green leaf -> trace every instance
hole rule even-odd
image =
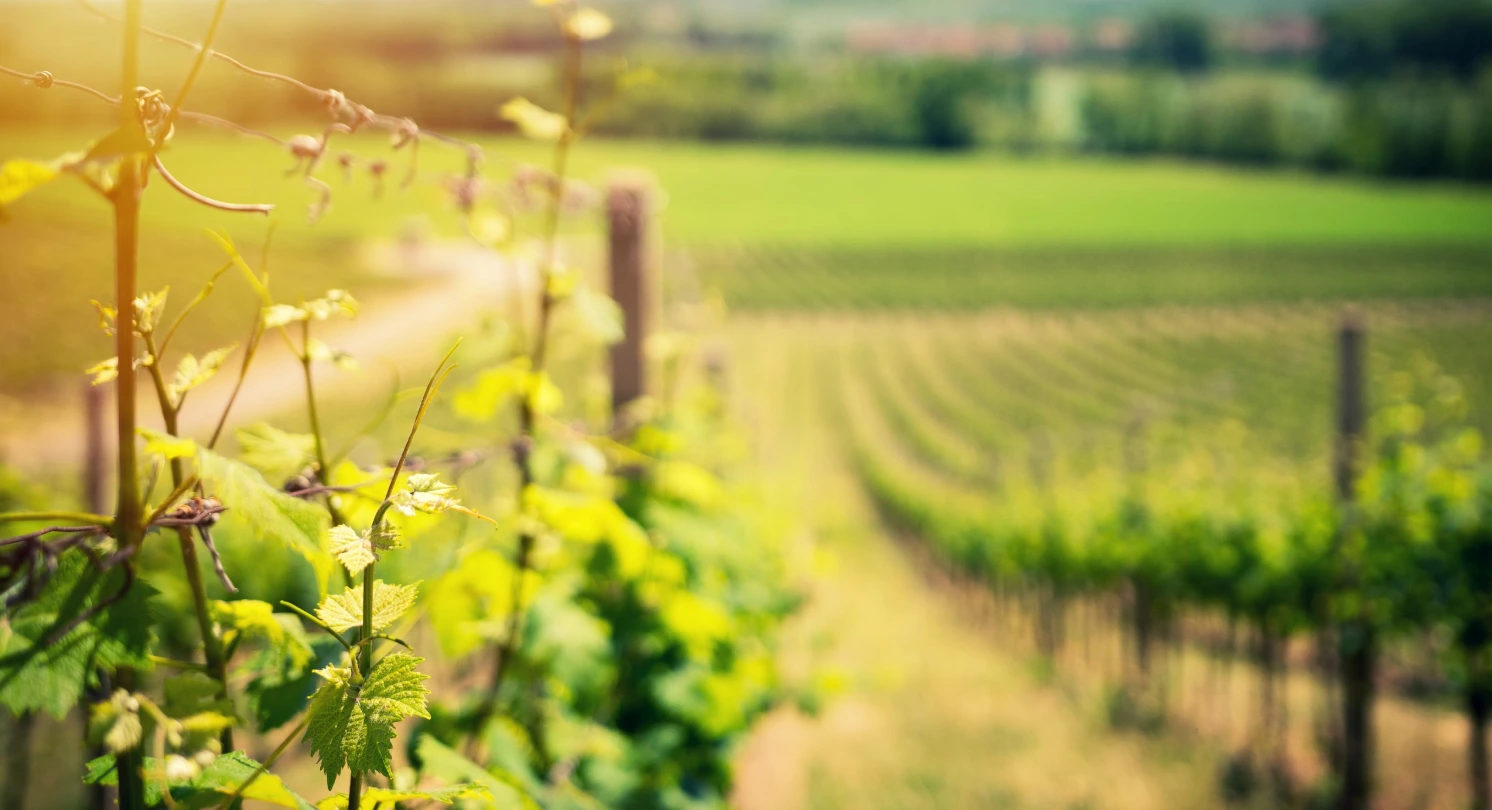
[[[348,525],[333,526],[329,533],[330,552],[347,570],[352,576],[357,576],[370,564],[374,563],[378,558],[370,538],[364,533],[359,533]]]
[[[170,792],[179,810],[198,810],[219,804],[253,776],[253,780],[242,793],[243,798],[294,810],[315,810],[313,805],[286,787],[280,777],[268,772],[259,773],[260,763],[236,751],[217,757],[193,777],[170,779]],[[84,780],[86,784],[111,786],[118,784],[114,757],[110,755],[89,762]],[[144,762],[146,804],[153,806],[163,803],[163,789],[159,776],[163,769],[161,761],[155,758],[146,758]]]
[[[198,445],[192,439],[173,436],[147,427],[137,427],[137,432],[146,442],[145,451],[150,454],[158,456],[164,460],[192,457],[197,453]]]
[[[525,136],[536,140],[547,141],[558,141],[568,131],[568,123],[565,116],[545,110],[524,98],[519,97],[503,104],[499,111],[501,117],[517,125]]]
[[[395,737],[394,724],[408,717],[429,718],[426,702],[428,691],[423,684],[429,677],[414,670],[422,659],[403,653],[394,653],[379,659],[359,689],[350,687],[339,671],[333,673],[312,699],[305,738],[317,756],[330,789],[344,768],[358,773],[371,771],[390,776],[392,741]]]
[[[165,307],[169,292],[169,286],[158,291],[143,293],[133,301],[135,331],[142,334],[153,332]]]
[[[266,732],[279,728],[292,720],[304,711],[321,682],[315,669],[331,666],[343,659],[344,647],[337,640],[323,635],[308,640],[314,658],[299,671],[273,667],[271,662],[252,661],[245,669],[261,673],[244,687],[259,731]]]
[[[51,181],[57,177],[60,172],[58,165],[18,159],[7,161],[0,165],[0,209],[14,202],[32,190]]]
[[[108,358],[85,370],[86,374],[93,375],[92,385],[97,386],[113,381],[118,378],[118,356]]]
[[[472,782],[439,788],[398,790],[373,787],[366,789],[361,796],[362,806],[374,810],[395,810],[399,802],[436,802],[449,805],[459,800],[474,800],[487,805],[492,799],[490,791],[484,786]],[[348,798],[341,793],[322,800],[316,806],[317,810],[343,810],[348,807]]]
[[[264,324],[266,328],[273,328],[282,327],[292,323],[307,320],[309,315],[305,309],[287,304],[273,304],[264,308],[263,313]]]
[[[308,317],[315,320],[323,321],[335,316],[355,317],[358,310],[358,302],[345,290],[335,289],[330,291],[322,298],[306,302],[302,306]]]
[[[183,394],[201,385],[217,373],[226,359],[237,347],[236,343],[229,346],[210,351],[199,360],[191,353],[184,355],[179,362],[171,383],[167,387],[167,392],[173,403],[178,403]]]
[[[438,514],[459,505],[459,500],[448,497],[456,491],[454,486],[440,482],[436,473],[422,473],[409,476],[406,487],[395,493],[392,504],[405,516],[413,516],[418,512],[429,514]]]
[[[100,743],[111,752],[119,753],[138,747],[143,737],[143,726],[140,718],[138,700],[127,691],[119,689],[107,700],[93,705],[90,709],[88,727],[90,740]]]
[[[126,579],[121,566],[101,573],[81,551],[73,550],[60,556],[57,569],[38,599],[11,612],[0,624],[0,702],[16,713],[45,710],[61,719],[77,703],[96,670],[126,666],[147,670],[152,667],[148,656],[152,643],[149,599],[156,590],[137,580],[122,599],[53,642],[49,637],[98,603],[117,594]]]
[[[436,633],[443,652],[450,658],[461,658],[474,652],[486,642],[501,638],[506,631],[506,622],[511,606],[513,577],[517,574],[516,566],[493,550],[477,550],[465,556],[427,590],[427,616]],[[537,575],[529,574],[525,582],[524,604],[528,604],[537,585]]]
[[[222,698],[222,686],[215,680],[202,672],[185,672],[166,679],[163,686],[165,702],[163,708],[167,715],[178,718],[205,712],[232,713],[232,703]]]
[[[292,434],[264,423],[259,423],[239,429],[235,433],[240,450],[240,457],[243,462],[255,468],[272,480],[284,480],[299,473],[311,465],[315,456],[315,437],[309,434]]]
[[[527,390],[531,365],[528,357],[516,357],[493,369],[481,373],[473,385],[457,393],[453,399],[453,408],[458,415],[475,422],[487,422],[493,418],[515,397]]]
[[[309,666],[315,657],[298,619],[287,614],[275,614],[271,604],[254,600],[239,600],[231,602],[214,601],[211,606],[212,617],[224,630],[238,633],[242,638],[264,642],[263,654],[253,663],[256,669],[272,668],[281,672],[301,672]]]
[[[443,781],[476,783],[487,789],[490,798],[479,805],[496,810],[537,810],[538,804],[516,785],[517,779],[500,770],[484,768],[445,745],[430,734],[421,735],[416,747],[416,758],[421,764],[422,773]]]
[[[321,507],[290,496],[268,484],[258,472],[246,465],[201,448],[197,455],[198,473],[208,494],[217,497],[228,509],[219,520],[223,525],[236,527],[246,536],[253,536],[277,543],[299,554],[311,563],[324,590],[336,563],[322,547],[321,537],[326,514]]]
[[[372,628],[376,632],[386,629],[401,617],[417,601],[419,582],[407,586],[391,585],[379,580],[374,583]],[[338,632],[343,632],[363,624],[363,585],[349,588],[340,594],[326,597],[316,611],[318,617]]]
[[[143,153],[155,148],[141,125],[137,120],[115,130],[93,144],[86,153],[82,161],[89,162],[107,160],[128,155]]]

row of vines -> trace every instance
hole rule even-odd
[[[1488,739],[1492,602],[1492,464],[1485,447],[1487,379],[1479,358],[1491,336],[1480,304],[1415,304],[1373,307],[1345,331],[1373,408],[1349,400],[1342,426],[1334,426],[1340,369],[1333,329],[1340,316],[1329,306],[1245,307],[1065,316],[1016,315],[883,319],[883,339],[841,345],[829,386],[855,467],[882,514],[963,581],[979,583],[1006,634],[1021,633],[1048,664],[1071,663],[1074,676],[1103,671],[1108,716],[1116,726],[1155,730],[1177,722],[1187,699],[1207,715],[1227,714],[1246,737],[1216,731],[1225,746],[1238,746],[1219,778],[1225,797],[1301,806],[1367,807],[1377,794],[1385,806],[1488,806]],[[1430,726],[1449,709],[1463,712],[1469,732],[1460,771],[1432,753],[1425,774],[1403,759],[1414,745],[1435,745],[1374,715],[1384,700],[1408,704],[1413,723]],[[1256,688],[1243,697],[1231,686],[1234,669],[1247,669]],[[1298,706],[1301,680],[1313,684],[1306,712]]]
[[[773,663],[774,631],[798,601],[773,539],[781,532],[738,476],[745,442],[729,421],[718,381],[702,371],[689,329],[647,335],[655,396],[608,399],[605,372],[608,346],[642,339],[579,261],[598,195],[568,176],[569,158],[611,97],[584,98],[580,79],[586,46],[611,31],[605,14],[564,0],[536,0],[553,17],[566,105],[554,112],[517,98],[498,112],[530,137],[553,145],[549,167],[520,167],[511,180],[487,177],[480,148],[212,50],[227,4],[219,0],[201,44],[143,26],[140,0],[128,0],[122,18],[83,4],[121,26],[124,56],[117,95],[41,71],[4,70],[39,90],[118,107],[118,128],[82,149],[48,161],[8,160],[0,168],[0,203],[26,228],[23,196],[51,182],[83,182],[111,207],[116,228],[116,289],[95,304],[113,353],[88,372],[115,392],[115,505],[77,503],[20,479],[4,497],[0,546],[0,700],[26,729],[35,713],[85,717],[95,756],[78,776],[120,807],[414,808],[439,804],[507,808],[721,808],[730,793],[732,745],[754,718],[784,696]],[[270,243],[250,251],[215,233],[224,257],[193,297],[139,287],[140,210],[157,193],[176,193],[236,219],[270,214],[270,205],[216,200],[170,174],[170,145],[194,126],[222,126],[286,152],[289,182],[305,184],[312,218],[331,217],[334,174],[357,171],[402,187],[420,182],[419,149],[455,149],[466,170],[440,179],[457,218],[475,240],[515,258],[498,267],[536,280],[494,305],[505,317],[429,362],[427,382],[409,390],[370,379],[332,411],[319,384],[327,368],[355,362],[334,344],[337,321],[356,317],[359,302],[344,289],[297,302],[276,298]],[[309,94],[330,114],[321,132],[283,138],[187,109],[194,83],[206,68],[225,68]],[[243,299],[245,340],[222,348],[183,346],[178,329],[213,295]],[[279,425],[234,426],[232,406],[243,388],[289,383],[301,408]],[[174,94],[137,86],[137,61],[145,43],[190,49],[193,63]],[[204,385],[230,393],[210,435],[188,435],[178,427]],[[267,345],[283,346],[302,371],[295,381],[256,380],[253,363]],[[282,768],[312,756],[327,792],[312,796]],[[647,75],[621,68],[608,93],[622,93]],[[18,806],[29,799],[13,778],[4,795]],[[22,756],[26,739],[7,741],[8,757]],[[380,138],[392,154],[367,155]]]

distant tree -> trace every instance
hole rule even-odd
[[[1393,0],[1362,5],[1340,6],[1323,13],[1319,21],[1323,39],[1318,58],[1319,73],[1329,78],[1347,80],[1378,78],[1405,71],[1446,74],[1462,79],[1472,78],[1492,56],[1492,3],[1487,0]]]
[[[978,128],[973,108],[978,94],[989,86],[989,74],[981,65],[947,60],[932,60],[918,65],[912,72],[909,102],[921,145],[937,149],[963,149],[974,145],[978,135]]]
[[[1178,10],[1158,13],[1144,21],[1137,31],[1131,53],[1132,60],[1139,64],[1162,67],[1185,73],[1203,72],[1210,67],[1213,59],[1212,33],[1207,19],[1196,13]]]

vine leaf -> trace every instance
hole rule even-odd
[[[224,457],[204,448],[199,448],[197,455],[198,474],[207,490],[232,508],[222,514],[222,525],[238,527],[243,536],[257,537],[279,543],[304,557],[313,567],[323,590],[336,564],[322,546],[321,539],[326,512],[316,505],[288,495],[269,485],[259,473],[247,465]]]
[[[80,550],[65,552],[59,559],[56,571],[38,599],[12,612],[0,625],[0,703],[16,713],[45,710],[61,719],[76,705],[97,669],[127,666],[149,671],[152,666],[148,655],[154,638],[151,628],[149,600],[156,590],[137,580],[116,603],[54,640],[49,638],[101,602],[115,597],[128,580],[122,566],[101,573]]]
[[[36,188],[50,182],[58,176],[60,170],[57,165],[26,160],[9,160],[0,165],[0,217],[3,217],[5,207]]]
[[[472,783],[464,783],[440,788],[398,790],[373,787],[362,792],[362,806],[375,810],[396,810],[398,802],[436,802],[449,805],[459,800],[474,800],[488,805],[492,800],[491,792],[484,786]],[[316,810],[345,810],[348,806],[348,797],[342,794],[335,794],[317,803]]]
[[[293,434],[263,423],[259,423],[238,429],[235,433],[241,453],[240,457],[242,461],[274,480],[285,479],[302,471],[312,463],[315,450],[315,438],[308,434]]]
[[[422,773],[442,780],[476,783],[487,789],[490,800],[483,805],[496,810],[537,810],[538,804],[516,784],[517,778],[497,768],[484,768],[439,741],[432,735],[426,734],[419,737],[416,747],[416,757],[421,764]]]
[[[136,431],[146,442],[145,451],[164,460],[193,457],[196,453],[199,446],[192,439],[173,436],[169,434],[146,427],[137,427]]]
[[[217,757],[193,776],[169,778],[170,794],[178,810],[193,810],[214,806],[235,793],[243,783],[253,777],[252,782],[242,792],[243,798],[293,810],[316,810],[312,804],[286,787],[279,777],[267,772],[260,773],[260,763],[237,751]],[[111,786],[118,784],[114,756],[108,755],[89,762],[84,780],[86,784]],[[145,797],[147,805],[156,806],[164,801],[164,786],[158,778],[146,779]],[[163,771],[162,764],[157,758],[147,757],[144,763],[145,774],[158,774]]]
[[[118,753],[132,749],[139,745],[143,737],[143,725],[140,717],[138,701],[124,689],[117,689],[109,699],[93,705],[90,709],[88,726],[90,739],[101,742],[111,752]]]
[[[336,668],[326,671],[327,680],[312,699],[305,738],[310,743],[331,788],[344,768],[356,773],[372,771],[391,776],[391,754],[395,723],[409,717],[429,718],[426,702],[428,691],[423,682],[429,677],[414,670],[423,659],[404,653],[392,653],[377,661],[359,689],[349,685],[347,669]]]
[[[199,386],[215,375],[227,358],[237,347],[236,343],[229,346],[210,351],[199,358],[190,353],[184,355],[180,360],[172,381],[167,388],[168,395],[173,403],[179,403],[183,394]]]
[[[377,632],[387,628],[401,617],[416,602],[419,582],[406,586],[388,584],[379,579],[374,583],[372,629]],[[344,632],[363,623],[363,585],[354,588],[348,588],[343,593],[326,597],[316,611],[317,617],[338,632]]]
[[[564,115],[548,111],[528,100],[520,97],[507,102],[498,109],[501,117],[515,124],[526,137],[542,141],[558,141],[564,136],[570,126]]]

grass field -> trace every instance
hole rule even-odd
[[[683,249],[683,265],[741,309],[857,308],[1102,307],[1247,300],[1473,296],[1492,294],[1492,193],[1449,186],[1387,186],[1282,173],[1255,173],[1180,164],[1047,159],[1019,161],[993,156],[618,142],[593,144],[579,154],[577,174],[600,183],[612,167],[648,166],[665,190],[660,220],[665,246]],[[419,182],[406,192],[397,187],[406,167],[397,163],[382,194],[366,176],[345,182],[333,167],[322,170],[334,189],[331,213],[313,227],[304,216],[316,193],[284,174],[292,162],[273,146],[233,136],[190,132],[166,155],[178,177],[208,195],[225,200],[275,203],[275,283],[287,299],[338,285],[373,293],[385,280],[370,275],[362,249],[368,241],[413,232],[460,239],[462,227],[441,179],[462,167],[458,153],[424,149]],[[66,179],[18,203],[0,234],[0,285],[37,291],[33,304],[5,319],[0,340],[30,345],[29,352],[7,353],[2,370],[11,391],[90,362],[106,347],[90,330],[90,298],[108,298],[109,227],[105,205]],[[143,271],[145,286],[171,285],[183,295],[220,264],[220,253],[201,231],[222,229],[251,251],[266,239],[266,220],[205,210],[155,183],[147,192]],[[0,157],[48,157],[87,143],[80,131],[29,130],[0,132]],[[247,291],[229,282],[193,337],[205,343],[235,339],[243,327],[232,315]],[[528,142],[488,140],[488,172],[500,180],[517,161],[542,162],[543,152]],[[380,153],[382,138],[349,140],[356,151]]]

